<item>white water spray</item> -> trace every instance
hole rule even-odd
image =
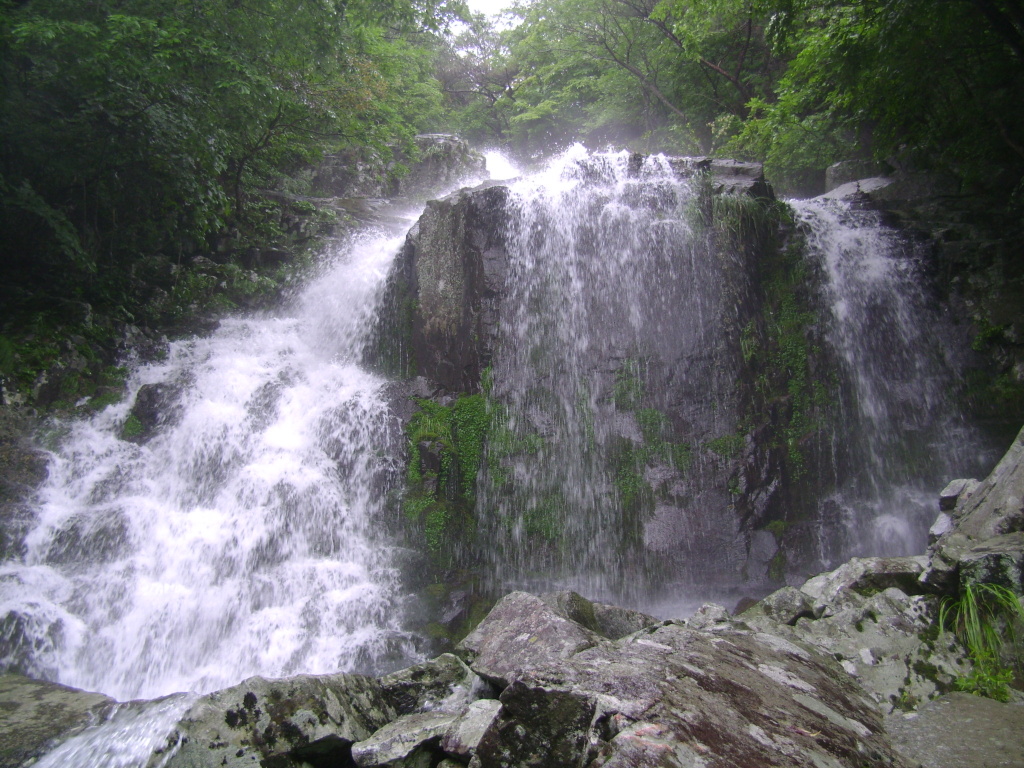
[[[0,615],[4,618],[3,666],[122,699],[151,698],[177,691],[204,692],[231,685],[246,677],[377,669],[415,655],[409,637],[402,632],[398,576],[378,518],[393,459],[387,457],[391,419],[382,392],[383,381],[358,367],[364,336],[401,238],[364,236],[334,260],[282,316],[226,319],[212,336],[174,342],[165,361],[138,367],[132,375],[126,400],[89,420],[73,423],[59,453],[52,455],[49,477],[41,490],[38,522],[26,538],[24,558],[0,566]],[[143,445],[122,438],[135,393],[147,385],[160,385],[168,395],[160,413],[166,423]]]
[[[844,416],[841,450],[845,463],[855,467],[828,502],[838,512],[844,532],[825,535],[834,551],[822,563],[826,567],[853,555],[911,555],[925,552],[927,530],[936,513],[933,493],[952,477],[973,469],[982,461],[978,438],[959,415],[954,399],[958,383],[956,354],[963,341],[926,292],[921,260],[913,244],[882,223],[878,214],[826,196],[815,200],[790,202],[807,236],[809,258],[816,259],[823,277],[823,294],[829,315],[827,335],[843,366],[849,410]]]

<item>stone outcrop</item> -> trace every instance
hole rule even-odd
[[[952,501],[953,489],[944,497],[945,506],[954,505],[947,513],[951,523],[944,526],[944,531],[929,548],[927,572],[922,576],[922,581],[937,589],[952,591],[961,583],[973,581],[992,581],[1024,594],[1022,579],[1024,532],[1024,430],[1022,430],[1008,451],[989,476],[981,483],[964,481]]]
[[[109,715],[115,704],[113,700],[100,694],[86,692],[48,682],[32,680],[18,675],[0,675],[0,768],[18,768],[32,763],[59,743]]]
[[[168,740],[177,747],[169,760],[158,764],[169,768],[207,768],[260,765],[295,766],[320,760],[344,763],[349,757],[353,743],[366,739],[396,717],[396,712],[388,705],[378,680],[358,675],[339,674],[324,676],[301,676],[282,680],[250,679],[237,686],[210,694],[199,699],[182,718]]]
[[[701,181],[675,190],[638,154],[626,159],[625,175],[640,182],[620,203],[657,222],[702,228],[692,243],[679,238],[651,246],[651,255],[636,258],[658,263],[639,276],[631,290],[651,301],[623,309],[596,272],[580,267],[580,311],[595,318],[583,359],[572,362],[583,383],[572,392],[576,376],[538,375],[530,391],[537,407],[515,415],[517,439],[494,448],[482,485],[500,474],[503,487],[493,497],[538,496],[508,502],[529,516],[530,546],[520,548],[526,558],[558,546],[559,530],[579,528],[560,519],[557,488],[546,494],[546,479],[525,490],[514,467],[541,441],[555,442],[560,416],[572,398],[585,403],[599,439],[589,457],[598,468],[587,482],[614,482],[636,490],[608,489],[620,497],[617,519],[595,532],[589,548],[606,552],[631,549],[619,559],[634,571],[621,577],[628,582],[658,572],[660,581],[753,581],[759,590],[782,581],[785,563],[771,534],[762,532],[772,551],[751,544],[754,530],[776,514],[785,496],[783,466],[790,456],[771,426],[738,434],[758,374],[749,366],[770,365],[780,341],[767,320],[773,315],[755,286],[762,271],[774,269],[767,242],[776,225],[771,189],[759,164],[707,158],[672,158],[667,161],[677,179]],[[513,249],[527,234],[516,229],[519,207],[533,204],[498,184],[485,184],[432,202],[409,235],[393,273],[369,357],[373,366],[410,381],[424,380],[434,402],[447,406],[485,390],[485,370],[492,369],[491,414],[520,408],[509,388],[506,366],[522,371],[550,364],[545,356],[558,345],[557,339],[514,340],[511,329],[530,323],[513,274]],[[473,510],[451,509],[431,519],[451,521],[440,548],[428,556],[466,570],[490,557],[486,539],[503,536],[479,521],[456,528]],[[438,443],[416,447],[417,477],[441,477]],[[609,170],[597,159],[571,171],[580,174],[581,186],[607,184]],[[443,500],[439,489],[428,483],[411,485],[406,498]],[[421,518],[400,533],[411,547],[420,546],[427,523]],[[742,334],[763,351],[756,363],[739,349]],[[787,386],[779,370],[763,378],[760,391]],[[583,235],[579,261],[598,264],[602,254],[589,252]],[[471,481],[448,494],[470,500],[475,490]],[[607,200],[583,195],[596,218]],[[537,573],[539,566],[505,562],[503,568]],[[605,321],[632,311],[643,316],[626,323]],[[792,398],[779,394],[780,424]],[[574,509],[575,520],[594,518],[593,509]],[[532,361],[517,360],[526,348],[537,353]],[[464,531],[476,532],[477,541],[462,539]],[[462,446],[447,446],[462,461]],[[717,393],[713,408],[706,399],[708,391]],[[537,295],[537,302],[561,300]]]
[[[828,599],[813,596],[814,586],[797,589],[788,588],[784,594],[774,593],[739,616],[737,620],[748,626],[810,646],[838,661],[847,672],[859,682],[884,712],[912,709],[921,703],[951,690],[956,679],[970,670],[965,650],[950,633],[940,639],[937,627],[939,599],[934,595],[908,594],[894,586],[865,594],[843,588]],[[794,593],[808,599],[802,601]],[[779,610],[780,602],[787,610]]]
[[[508,196],[507,186],[486,185],[472,193],[458,192],[439,201],[430,201],[418,224],[413,228],[401,253],[392,289],[399,295],[390,301],[410,312],[407,317],[412,370],[452,392],[473,392],[479,390],[482,370],[489,365],[497,333],[497,306],[504,287],[507,265],[504,237],[504,206]]]

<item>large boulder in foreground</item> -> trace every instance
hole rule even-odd
[[[855,682],[833,660],[771,635],[743,631],[701,632],[669,624],[617,643],[600,644],[561,661],[541,665],[517,677],[502,693],[499,717],[484,735],[470,766],[632,766],[822,766],[905,765],[886,740],[879,712]]]
[[[541,599],[524,592],[513,592],[501,600],[475,630],[460,643],[456,651],[466,659],[473,671],[503,689],[525,671],[546,663],[568,658],[586,649],[607,641],[598,634],[575,622],[562,617]]]
[[[956,679],[969,671],[965,648],[950,632],[940,635],[937,625],[940,599],[930,595],[909,595],[893,585],[877,592],[858,593],[851,588],[832,593],[827,601],[820,598],[822,584],[842,580],[862,568],[849,568],[849,563],[832,573],[833,580],[812,580],[800,590],[788,588],[768,597],[738,617],[741,625],[762,630],[814,648],[838,662],[878,704],[882,711],[909,710],[952,689]],[[791,606],[802,606],[803,612],[797,615]],[[796,595],[803,595],[807,600],[802,603]],[[779,610],[780,604],[790,610]]]
[[[396,717],[376,679],[359,675],[339,674],[320,676],[301,676],[280,680],[253,677],[239,685],[201,697],[182,718],[169,741],[180,745],[169,761],[158,763],[167,768],[227,768],[258,765],[287,767],[308,764],[350,764],[351,744],[367,738]]]
[[[55,746],[88,726],[106,718],[116,703],[104,695],[86,692],[49,682],[33,680],[19,675],[7,674],[0,677],[0,768],[15,768],[32,763]]]

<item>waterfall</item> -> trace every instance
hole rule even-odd
[[[590,597],[666,612],[708,598],[770,591],[788,572],[810,575],[854,556],[922,554],[938,488],[953,477],[981,471],[987,458],[957,408],[965,341],[929,291],[923,251],[868,211],[857,211],[836,200],[793,201],[790,214],[746,196],[713,195],[685,158],[587,152],[577,146],[536,175],[513,182],[507,210],[507,276],[500,300],[497,340],[486,381],[493,425],[477,495],[480,552],[493,590],[573,588]],[[789,235],[789,246],[757,239],[758,221]],[[792,214],[798,226],[782,224]]]
[[[676,616],[720,590],[770,591],[781,579],[767,564],[781,545],[767,526],[784,516],[802,543],[817,542],[816,566],[833,566],[849,555],[921,553],[936,488],[951,476],[972,472],[984,458],[955,407],[960,338],[926,292],[918,252],[873,216],[833,201],[792,202],[821,306],[796,312],[827,348],[839,394],[829,423],[789,416],[793,442],[828,443],[828,449],[806,459],[816,495],[807,508],[778,509],[811,494],[783,491],[811,481],[787,470],[784,430],[772,423],[794,398],[771,360],[782,342],[761,281],[775,252],[743,240],[752,229],[779,230],[779,208],[745,195],[718,195],[689,159],[572,150],[537,175],[513,180],[500,219],[504,244],[479,258],[504,259],[502,285],[487,286],[497,328],[482,385],[489,425],[477,486],[473,541],[452,542],[490,589],[569,587],[587,596]],[[56,425],[62,434],[37,499],[38,513],[17,558],[0,565],[0,667],[125,699],[211,691],[256,675],[388,670],[419,657],[418,640],[404,625],[405,588],[387,523],[396,515],[388,492],[403,482],[402,430],[382,378],[361,365],[402,237],[371,231],[338,248],[304,289],[278,313],[225,319],[210,336],[175,341],[164,359],[133,366],[126,399],[89,419]],[[137,394],[159,392],[162,422],[150,437],[134,439],[126,429]],[[806,328],[790,331],[802,367],[814,356]],[[467,392],[445,392],[421,382],[445,406]],[[448,246],[457,233],[441,231],[432,242]],[[131,730],[136,713],[126,709],[119,727]],[[176,716],[173,707],[152,714],[161,723]],[[409,297],[403,318],[421,305]],[[438,228],[457,218],[437,215]]]
[[[380,521],[384,492],[398,466],[391,444],[395,427],[382,390],[385,382],[359,367],[366,330],[401,238],[379,232],[361,236],[329,258],[320,275],[284,310],[274,315],[227,318],[211,336],[172,342],[164,360],[134,367],[125,400],[88,419],[59,425],[68,432],[50,458],[49,476],[38,495],[38,519],[25,538],[23,556],[0,567],[0,662],[6,668],[124,699],[157,697],[177,691],[205,692],[237,683],[247,676],[382,670],[417,657],[412,640],[402,629],[401,597],[393,553]],[[141,444],[124,439],[124,425],[136,394],[145,385],[159,385],[172,394],[160,410],[165,423],[152,438]]]
[[[722,460],[698,452],[699,443],[733,431],[729,355],[720,326],[726,311],[721,264],[698,225],[697,194],[663,156],[641,159],[627,153],[591,155],[575,147],[541,173],[513,184],[508,216],[508,274],[493,365],[494,424],[477,508],[486,552],[501,583],[531,588],[572,587],[590,596],[633,603],[649,592],[651,579],[667,580],[708,567],[710,575],[735,569],[741,556],[736,517],[730,513]]]
[[[923,247],[884,224],[879,214],[827,196],[808,201],[790,201],[806,236],[808,258],[818,267],[826,336],[841,366],[844,408],[835,448],[841,467],[837,489],[824,500],[821,520],[833,528],[823,535],[822,566],[835,565],[851,556],[921,554],[926,546],[926,532],[936,515],[935,494],[950,478],[982,473],[987,459],[978,435],[964,420],[957,403],[966,339],[940,308],[925,272]]]

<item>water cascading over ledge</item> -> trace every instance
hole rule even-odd
[[[384,491],[397,466],[392,448],[393,424],[384,394],[385,381],[356,364],[387,273],[402,238],[373,231],[338,250],[293,303],[276,314],[225,319],[211,336],[172,342],[166,359],[135,367],[129,385],[129,398],[87,420],[58,426],[65,430],[17,557],[0,564],[0,668],[128,699],[214,690],[250,676],[382,670],[417,657],[416,643],[402,628],[402,595],[391,543],[382,526]],[[152,420],[139,406],[144,400],[154,407]]]
[[[790,202],[804,240],[807,265],[815,272],[822,340],[833,356],[839,396],[838,432],[833,438],[834,469],[828,483],[817,490],[818,560],[825,568],[852,556],[921,554],[928,529],[935,518],[934,492],[955,476],[983,476],[995,462],[995,450],[965,416],[963,371],[970,366],[969,327],[950,316],[928,276],[929,246],[886,225],[880,213],[855,196],[849,199],[829,194],[815,200]]]
[[[845,340],[875,337],[866,347],[890,349],[888,313],[919,313],[905,322],[936,326],[924,302],[913,299],[882,307],[921,276],[910,258],[875,221],[821,222],[804,207],[796,212],[773,200],[757,165],[620,154],[591,156],[581,151],[566,156],[544,173],[515,183],[462,192],[429,205],[398,262],[377,355],[396,372],[422,377],[412,389],[423,398],[407,429],[412,445],[404,507],[409,543],[428,552],[435,579],[459,581],[497,593],[514,586],[538,590],[556,585],[572,587],[591,597],[670,611],[717,592],[764,592],[791,574],[811,573],[852,554],[904,554],[906,545],[924,551],[923,510],[906,510],[905,496],[929,490],[962,459],[947,451],[916,484],[908,484],[906,426],[915,421],[935,435],[956,425],[954,353],[927,349],[908,336],[888,360],[870,363],[843,346]],[[855,329],[842,327],[843,288],[828,271],[827,226],[870,230],[872,257],[847,265],[903,278],[869,298]],[[889,377],[878,400],[866,401],[863,377]]]

